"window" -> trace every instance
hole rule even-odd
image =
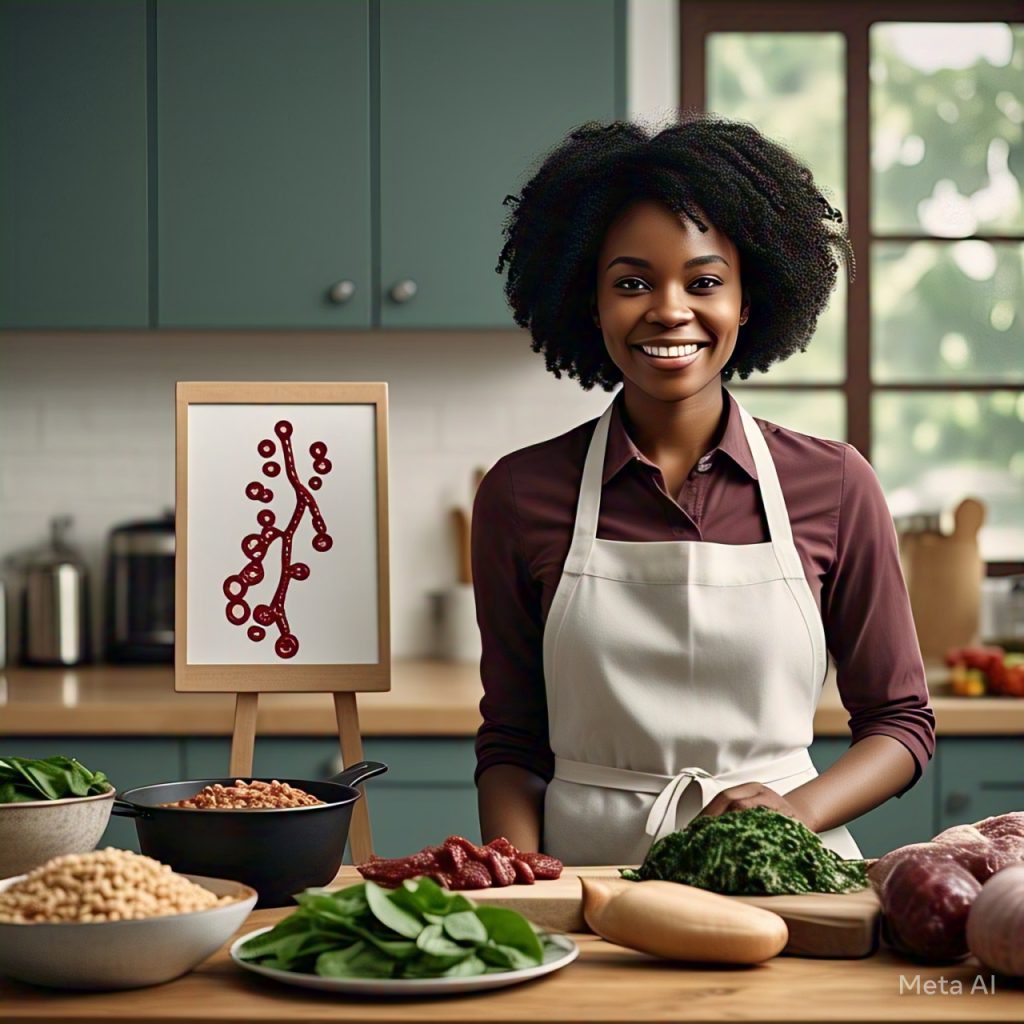
[[[808,350],[733,388],[752,412],[809,433],[847,439],[872,460],[894,515],[946,511],[968,494],[985,500],[989,513],[979,541],[987,562],[1024,563],[1024,100],[1024,29],[1018,4],[1001,2],[833,3],[680,0],[682,106],[704,108],[753,123],[805,159],[847,222],[857,261],[856,281],[840,284]]]

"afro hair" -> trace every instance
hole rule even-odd
[[[573,129],[562,143],[546,154],[519,196],[507,195],[502,205],[511,206],[503,228],[504,242],[495,271],[507,270],[504,292],[518,326],[529,329],[532,350],[544,353],[547,368],[559,379],[564,372],[588,391],[596,384],[610,392],[622,379],[621,372],[607,355],[602,335],[592,318],[598,253],[611,222],[628,205],[643,198],[659,201],[706,232],[703,214],[736,245],[741,257],[743,296],[751,302],[750,318],[721,377],[728,382],[736,373],[743,380],[806,347],[835,286],[840,257],[853,280],[854,256],[840,212],[831,206],[803,163],[752,125],[690,110],[676,123],[658,132],[636,121],[588,122]]]

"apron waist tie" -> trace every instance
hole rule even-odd
[[[681,797],[692,781],[696,780],[701,790],[703,809],[717,793],[732,786],[754,781],[769,785],[814,767],[808,751],[801,749],[773,760],[713,775],[701,767],[685,767],[672,776],[593,764],[555,757],[554,778],[573,783],[638,792],[657,794],[644,830],[657,841],[675,830],[676,812]]]

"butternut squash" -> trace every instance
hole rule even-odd
[[[656,880],[638,882],[618,883],[581,877],[584,919],[593,931],[610,942],[657,956],[679,960],[744,964],[759,963],[778,955],[788,943],[788,927],[780,916],[767,910],[732,900],[728,897],[683,884]]]

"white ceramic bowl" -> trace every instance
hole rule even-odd
[[[38,924],[0,923],[0,974],[24,982],[54,988],[102,989],[130,989],[163,983],[186,973],[215,952],[242,926],[255,904],[258,895],[254,889],[234,881],[190,875],[184,876],[219,896],[232,895],[239,897],[235,902],[205,910],[127,921]],[[12,878],[0,881],[0,892],[20,879]]]
[[[112,787],[106,792],[90,796],[6,804],[0,804],[0,878],[26,873],[54,857],[65,854],[90,852],[95,849],[108,823],[116,792]]]

